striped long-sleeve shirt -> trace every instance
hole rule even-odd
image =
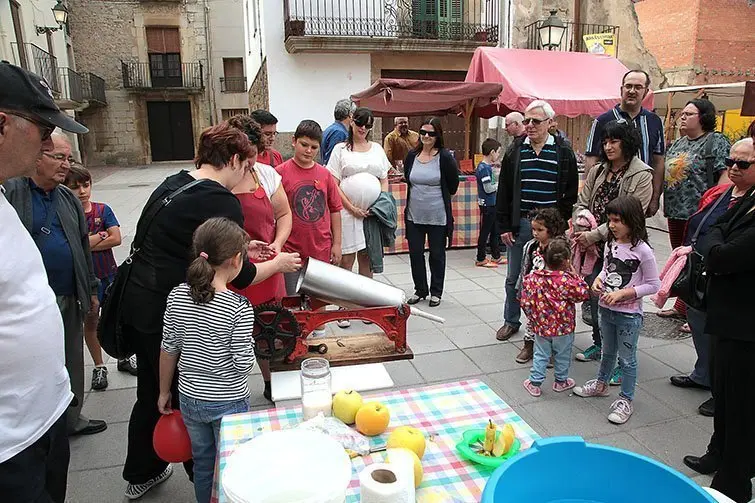
[[[558,175],[559,167],[557,150],[554,137],[550,135],[539,154],[534,151],[528,138],[523,142],[520,152],[521,188],[521,209],[523,213],[539,208],[556,206],[558,199]]]
[[[223,401],[241,399],[249,397],[248,378],[255,362],[252,334],[254,322],[254,311],[247,299],[231,291],[218,292],[208,304],[196,304],[189,295],[189,286],[185,282],[173,289],[169,295],[164,318],[162,349],[169,354],[180,353],[178,364],[179,376],[179,393],[195,399],[210,401]]]

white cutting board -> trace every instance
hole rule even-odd
[[[368,364],[337,367],[331,368],[333,393],[342,390],[349,389],[361,392],[394,387],[394,383],[385,367],[382,363]],[[274,402],[288,400],[301,399],[300,371],[296,370],[291,371],[274,372],[271,377],[272,398]]]

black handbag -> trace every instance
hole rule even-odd
[[[700,223],[691,241],[692,251],[688,254],[685,266],[673,284],[670,291],[670,295],[678,297],[693,309],[704,310],[706,305],[707,280],[708,281],[704,258],[699,252],[694,249],[701,229],[708,218],[729,192],[731,189],[723,192],[706,213]]]
[[[125,289],[128,282],[134,258],[139,251],[142,244],[152,223],[159,212],[181,193],[205,180],[199,178],[181,187],[162,199],[154,201],[143,215],[144,221],[141,234],[138,229],[131,247],[130,254],[118,268],[114,280],[106,289],[101,307],[100,316],[97,328],[98,339],[103,350],[112,357],[123,359],[130,357],[134,351],[123,331],[121,305]]]

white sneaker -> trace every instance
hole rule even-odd
[[[320,328],[313,330],[310,335],[312,337],[316,338],[320,337],[324,337],[326,335],[326,331],[325,328]]]
[[[626,423],[633,413],[633,409],[630,401],[625,398],[618,398],[611,406],[612,410],[607,419],[612,423],[617,424],[622,424]]]
[[[600,381],[594,379],[586,382],[583,386],[574,388],[574,394],[575,394],[581,397],[586,397],[609,396],[609,389],[608,385]]]
[[[341,328],[349,328],[351,325],[351,321],[347,319],[342,319],[344,320],[337,320],[337,326]]]
[[[173,474],[173,467],[169,464],[165,470],[158,476],[142,484],[128,484],[125,493],[125,497],[130,500],[135,500],[142,497],[145,494],[152,488],[167,480]]]

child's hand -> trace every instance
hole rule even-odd
[[[288,273],[295,272],[302,268],[302,262],[299,253],[291,253],[281,252],[272,260],[276,261],[278,270],[279,272]]]
[[[634,289],[623,289],[609,293],[606,293],[601,296],[601,300],[606,304],[610,306],[624,302],[630,300],[634,297]]]
[[[272,253],[272,256],[274,256],[281,252],[282,246],[274,242],[269,245],[270,252]]]
[[[251,240],[248,245],[247,253],[250,260],[264,261],[270,258],[274,255],[273,250],[268,244],[261,241]]]
[[[157,406],[160,413],[164,415],[168,415],[172,414],[172,408],[170,407],[171,401],[171,393],[167,392],[163,393],[161,392],[158,399]]]
[[[591,288],[594,293],[599,295],[603,293],[603,290],[604,286],[602,281],[600,277],[596,277],[593,283]]]
[[[341,246],[334,244],[331,249],[331,253],[330,260],[332,265],[340,266],[341,261],[342,259],[342,255]]]

